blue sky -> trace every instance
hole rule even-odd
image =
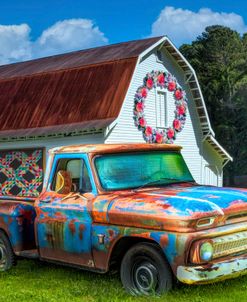
[[[167,34],[177,46],[195,39],[197,35],[201,33],[205,26],[217,23],[231,27],[242,33],[247,31],[247,2],[243,0],[236,1],[224,0],[226,1],[180,0],[169,1],[161,0],[125,0],[121,1],[113,0],[80,0],[46,0],[40,1],[24,0],[0,1],[0,64],[29,59],[79,49],[142,38],[150,36]]]

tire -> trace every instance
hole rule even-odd
[[[163,293],[168,292],[172,287],[173,276],[170,267],[161,251],[156,245],[149,243],[139,243],[130,248],[127,252],[123,258],[120,271],[122,284],[127,291],[133,295],[150,295],[154,294],[159,295]]]
[[[10,242],[8,238],[5,234],[5,233],[0,230],[0,271],[5,271],[9,269],[14,265],[15,261],[15,256],[12,249]]]

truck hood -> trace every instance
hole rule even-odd
[[[170,230],[175,231],[191,231],[197,229],[197,223],[199,219],[215,217],[214,223],[210,227],[247,220],[247,189],[225,188],[206,186],[201,186],[190,184],[180,184],[178,185],[172,185],[161,188],[146,188],[141,190],[131,191],[121,191],[99,197],[94,206],[94,216],[96,221],[113,224],[138,227]]]

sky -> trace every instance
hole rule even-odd
[[[242,34],[247,31],[247,0],[234,1],[228,0],[210,0],[206,1],[200,0],[123,0],[45,0],[40,1],[28,0],[0,0],[0,65],[81,49],[156,36],[167,35],[178,47],[183,43],[189,43],[202,33],[206,26],[217,24],[228,26]]]

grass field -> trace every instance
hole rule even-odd
[[[0,273],[0,302],[20,302],[25,301],[46,302],[73,302],[116,301],[120,302],[129,301],[154,301],[183,302],[230,301],[243,302],[247,301],[247,276],[232,280],[214,284],[213,285],[195,286],[177,285],[169,294],[158,297],[133,297],[128,295],[122,287],[118,275],[101,275],[65,267],[29,260],[21,260],[14,268],[7,272]]]

